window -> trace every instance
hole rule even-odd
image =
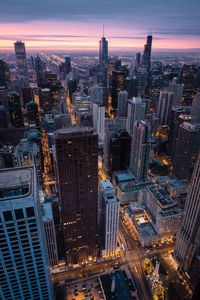
[[[26,211],[27,217],[34,217],[35,215],[34,208],[33,207],[30,207],[26,208]]]
[[[3,212],[5,222],[6,221],[12,221],[13,219],[11,211],[5,211],[6,212]]]
[[[16,209],[15,212],[15,216],[17,220],[19,219],[23,219],[24,217],[23,209]]]

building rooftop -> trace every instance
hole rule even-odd
[[[42,203],[41,205],[42,209],[42,213],[43,221],[52,221],[53,219],[53,217],[52,206],[50,202],[48,203]]]
[[[7,200],[11,200],[15,199],[29,196],[33,196],[34,192],[34,185],[33,187],[34,179],[34,167],[16,167],[18,168],[2,169],[0,171],[0,201]]]
[[[76,126],[71,126],[67,128],[63,128],[59,129],[55,132],[55,137],[61,137],[65,135],[65,134],[73,136],[79,135],[88,134],[94,133],[93,128],[89,127],[81,127],[74,125]]]
[[[104,180],[101,180],[100,183],[101,189],[104,190],[113,189],[113,186],[111,182],[109,181],[111,180],[106,180],[108,179]]]
[[[100,281],[105,297],[106,300],[129,300],[133,299],[128,285],[128,280],[124,275],[124,273],[120,270],[117,271],[111,274],[107,274],[100,276]]]
[[[160,187],[160,186],[155,184],[148,187],[148,189],[153,195],[156,199],[157,203],[160,207],[161,209],[165,209],[173,207],[176,205],[175,203],[168,195],[165,191],[165,190]]]
[[[123,170],[125,171],[114,172],[114,175],[112,175],[116,178],[115,179],[117,182],[118,183],[120,182],[131,181],[135,179],[135,177],[131,171],[129,170]]]

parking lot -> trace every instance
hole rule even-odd
[[[67,299],[70,300],[104,300],[98,277],[95,277],[95,278],[83,281],[71,282],[73,283],[68,284],[67,289]]]

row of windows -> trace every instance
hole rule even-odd
[[[14,212],[16,220],[23,219],[27,217],[28,218],[33,217],[35,216],[34,207],[29,207],[27,208],[26,209],[26,215],[25,217],[23,209],[15,209]],[[4,219],[6,222],[9,221],[13,221],[13,218],[12,211],[8,210],[10,211],[4,211],[3,213]]]

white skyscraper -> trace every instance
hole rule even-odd
[[[146,107],[146,103],[142,100],[143,99],[138,97],[138,98],[133,97],[133,99],[129,100],[128,103],[128,114],[126,124],[126,130],[131,136],[133,133],[134,125],[136,121],[139,121],[145,119]]]
[[[198,158],[192,177],[184,209],[184,212],[181,227],[177,237],[175,248],[175,253],[179,262],[180,267],[186,271],[187,271],[191,268],[192,262],[196,255],[200,255],[200,228],[199,224],[200,216],[200,151]]]
[[[167,88],[168,93],[169,92],[173,92],[174,93],[173,106],[177,106],[181,104],[181,100],[182,98],[184,85],[182,84],[177,83],[177,78],[174,78],[169,84]]]
[[[130,165],[130,169],[136,176],[136,177],[139,181],[144,180],[146,179],[147,175],[147,171],[149,162],[150,144],[151,129],[150,124],[149,122],[145,120],[144,122],[143,120],[135,123],[133,136],[132,141],[131,152]]]
[[[1,281],[0,290],[0,298],[8,300],[19,299],[34,299],[49,300],[54,299],[49,274],[49,266],[44,229],[42,221],[41,209],[38,197],[38,192],[36,174],[34,167],[22,167],[20,168],[4,169],[0,170],[0,218],[1,236],[0,251],[1,255],[0,266]]]
[[[174,99],[174,94],[173,92],[161,91],[160,94],[158,107],[158,111],[157,111],[161,126],[162,125],[168,125],[170,121],[170,117],[171,111],[173,105]]]
[[[118,200],[115,195],[113,187],[110,181],[108,180],[102,180],[100,183],[100,211],[101,237],[102,255],[105,256],[112,256],[117,254],[117,241],[119,222],[119,211],[120,205]]]
[[[128,101],[128,93],[125,89],[124,91],[120,91],[118,94],[118,100],[117,113],[119,117],[127,117],[127,113]]]
[[[93,108],[93,127],[95,131],[96,131],[98,135],[100,140],[103,141],[104,141],[105,129],[105,107],[94,103],[92,104]]]

